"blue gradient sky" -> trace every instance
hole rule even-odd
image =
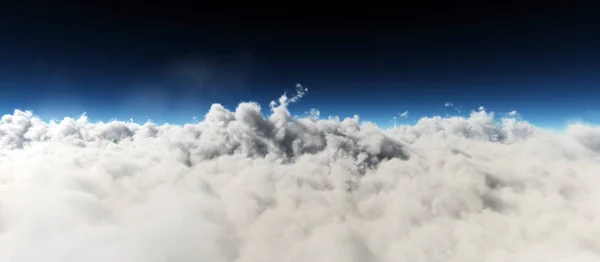
[[[79,115],[85,111],[92,120],[129,119],[181,123],[204,115],[212,103],[221,103],[232,110],[241,101],[259,101],[267,110],[269,101],[276,99],[285,91],[293,91],[296,83],[301,83],[309,89],[308,95],[290,108],[296,115],[316,107],[323,115],[351,116],[355,114],[384,126],[389,124],[394,115],[409,111],[408,123],[424,116],[454,114],[454,109],[443,106],[449,101],[467,112],[481,106],[501,114],[516,110],[527,120],[543,127],[558,128],[575,119],[600,124],[600,38],[597,33],[598,20],[591,8],[559,6],[533,7],[520,6],[407,8],[403,11],[368,9],[312,11],[309,21],[306,10],[260,9],[222,9],[218,12],[191,6],[182,9],[133,5],[129,7],[101,6],[74,3],[65,8],[25,5],[4,8],[0,17],[0,86],[3,91],[0,101],[0,112],[9,113],[14,109],[31,109],[45,119]]]

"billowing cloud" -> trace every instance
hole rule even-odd
[[[282,98],[271,104],[270,115],[264,117],[260,105],[250,102],[240,104],[233,111],[215,103],[201,122],[182,126],[127,122],[90,123],[85,116],[76,119],[66,118],[59,122],[45,122],[28,111],[18,111],[2,117],[0,124],[0,261],[126,261],[130,262],[197,261],[596,261],[600,258],[600,207],[596,204],[600,193],[600,130],[596,127],[575,124],[563,135],[548,133],[528,123],[511,118],[497,120],[491,112],[475,111],[469,117],[423,118],[413,126],[404,125],[384,131],[369,123],[360,123],[358,118],[293,118],[287,108],[307,91],[299,86],[300,94]]]

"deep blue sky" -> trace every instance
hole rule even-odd
[[[300,83],[309,88],[309,94],[291,109],[298,114],[316,107],[324,115],[359,116],[386,125],[394,115],[409,110],[411,119],[427,115],[452,113],[443,103],[449,101],[468,110],[482,106],[497,112],[518,111],[527,119],[539,125],[556,127],[577,118],[600,123],[600,42],[597,13],[593,7],[556,5],[525,6],[508,3],[504,5],[458,6],[447,5],[405,6],[401,9],[339,6],[335,8],[319,9],[299,6],[286,8],[179,6],[153,6],[131,2],[119,5],[72,2],[58,6],[25,3],[20,6],[0,6],[0,112],[9,113],[14,109],[31,109],[44,118],[76,116],[85,111],[92,120],[125,119],[131,117],[141,121],[150,118],[158,122],[184,122],[204,115],[212,103],[218,102],[233,110],[240,101],[258,101],[267,109],[269,102]]]

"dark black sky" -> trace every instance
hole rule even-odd
[[[386,73],[394,73],[398,67],[456,67],[456,63],[477,67],[482,63],[497,62],[499,67],[518,58],[522,64],[549,58],[548,53],[553,52],[552,59],[560,59],[567,55],[559,52],[578,52],[593,50],[599,39],[591,29],[597,28],[594,19],[595,11],[587,6],[559,4],[518,4],[507,2],[503,4],[438,4],[428,3],[421,6],[403,4],[396,8],[341,4],[328,7],[323,3],[319,6],[307,6],[300,3],[281,4],[278,8],[258,5],[238,6],[234,4],[210,5],[171,2],[152,4],[126,1],[119,4],[88,1],[72,2],[60,4],[21,4],[19,8],[4,7],[2,13],[5,44],[22,49],[26,53],[59,57],[77,55],[99,70],[110,63],[125,67],[131,62],[136,71],[140,63],[147,63],[149,67],[180,57],[196,54],[223,57],[244,54],[252,56],[272,69],[333,68],[332,72],[342,73],[345,65],[356,72],[374,66]]]
[[[314,87],[312,102],[317,105],[336,97],[355,104],[354,96],[378,104],[392,104],[386,98],[402,94],[412,100],[434,93],[439,97],[430,101],[437,104],[444,95],[457,100],[479,99],[490,102],[482,97],[493,92],[496,100],[507,99],[520,89],[523,98],[531,98],[541,90],[546,90],[548,101],[563,91],[563,87],[551,88],[534,83],[548,82],[591,81],[597,79],[600,40],[596,6],[571,3],[534,3],[522,4],[518,2],[486,3],[424,3],[420,5],[402,3],[396,8],[381,5],[320,3],[312,6],[302,2],[281,3],[277,6],[256,4],[239,6],[234,3],[208,4],[171,1],[153,4],[140,2],[60,1],[44,4],[24,1],[19,4],[4,4],[0,8],[1,57],[0,72],[5,87],[27,86],[33,92],[48,94],[58,92],[74,99],[94,96],[102,101],[113,100],[118,94],[146,92],[178,100],[183,97],[200,97],[205,102],[235,103],[251,92],[256,100],[268,99],[299,82]],[[95,106],[102,107],[101,102],[92,102]],[[163,102],[167,108],[174,102]]]

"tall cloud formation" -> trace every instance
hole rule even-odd
[[[117,261],[140,262],[233,261],[240,262],[273,261],[598,261],[600,257],[600,207],[595,200],[600,198],[600,128],[574,124],[562,135],[548,133],[527,123],[508,118],[497,121],[492,113],[477,110],[469,117],[423,118],[415,125],[383,130],[370,123],[360,123],[358,118],[337,119],[293,118],[288,110],[289,104],[298,101],[307,90],[299,86],[297,94],[291,97],[284,96],[270,105],[271,114],[265,117],[257,103],[241,103],[233,112],[215,103],[200,123],[181,126],[126,122],[91,123],[84,117],[47,123],[25,110],[1,117],[0,129],[0,261],[22,262],[37,261]]]

